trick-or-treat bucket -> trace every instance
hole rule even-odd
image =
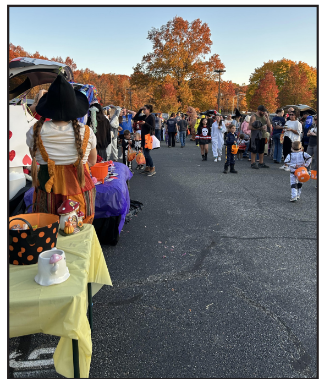
[[[311,170],[311,179],[317,180],[317,171],[315,170]]]
[[[97,163],[93,166],[90,168],[92,176],[97,178],[97,180],[102,181],[103,184],[104,182],[104,180],[107,175],[108,175],[108,171],[109,163],[107,162],[100,162],[102,163]]]
[[[9,263],[16,265],[29,265],[38,263],[38,257],[41,252],[48,250],[50,250],[56,246],[58,234],[59,222],[59,216],[51,214],[39,213],[35,213],[31,214],[23,214],[15,216],[9,218]],[[18,224],[25,224],[30,228],[26,230],[12,230],[11,228]],[[35,230],[32,228],[36,226]]]

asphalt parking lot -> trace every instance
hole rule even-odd
[[[188,140],[186,148],[167,148],[163,141],[161,148],[151,153],[157,170],[154,177],[145,177],[136,171],[130,182],[130,197],[143,203],[143,210],[124,226],[117,246],[102,246],[114,287],[103,287],[93,298],[94,323],[92,334],[93,349],[90,377],[121,378],[207,378],[211,377],[264,378],[279,377],[302,378],[317,377],[317,195],[316,182],[311,180],[303,186],[301,201],[290,203],[289,173],[279,169],[268,156],[265,160],[270,169],[251,170],[248,160],[236,161],[237,174],[223,174],[223,162],[214,163],[211,152],[206,162],[201,161],[200,149]],[[59,378],[53,367],[52,354],[60,338],[46,335],[34,335],[9,339],[9,377]]]

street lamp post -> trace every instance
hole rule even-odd
[[[219,70],[215,70],[213,71],[219,73],[219,82],[218,97],[218,113],[220,110],[220,84],[221,74],[222,72],[226,72],[226,70],[218,69]]]

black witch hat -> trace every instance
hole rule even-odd
[[[49,88],[48,92],[42,96],[36,108],[36,112],[43,117],[59,121],[67,121],[76,119],[82,117],[87,114],[89,107],[89,103],[87,98],[84,94],[77,90],[74,90],[71,84],[67,82],[65,78],[59,74]]]

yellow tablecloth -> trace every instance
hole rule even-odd
[[[79,346],[80,374],[82,378],[87,378],[89,374],[92,351],[91,332],[89,323],[86,315],[88,302],[87,295],[87,283],[91,282],[93,295],[104,285],[112,285],[107,266],[94,227],[90,225],[85,225],[83,230],[78,234],[66,237],[58,235],[57,248],[65,251],[67,264],[70,274],[68,280],[63,283],[46,287],[38,285],[34,280],[38,270],[38,265],[22,266],[9,265],[9,338],[38,333],[60,336],[60,340],[53,357],[56,371],[63,376],[70,378],[74,377],[73,367],[72,344],[71,339],[77,339]]]

